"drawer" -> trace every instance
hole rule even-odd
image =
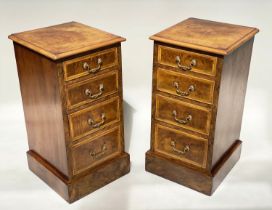
[[[179,131],[175,129],[170,128],[157,124],[155,126],[155,133],[154,150],[159,153],[161,153],[168,156],[196,166],[204,168],[206,167],[208,147],[208,143],[207,139],[202,138]]]
[[[212,104],[213,99],[214,85],[214,81],[212,81],[178,73],[168,70],[164,70],[158,67],[157,72],[157,90],[168,93],[178,96],[187,98],[201,102]]]
[[[67,81],[81,77],[87,75],[94,75],[98,72],[110,67],[112,67],[118,65],[118,57],[117,48],[112,48],[104,50],[88,55],[63,62],[64,72],[64,77],[65,81]]]
[[[112,124],[119,121],[120,119],[120,111],[119,113],[120,106],[120,102],[118,97],[115,97],[115,98],[108,100],[73,113],[68,116],[69,120],[70,134],[71,139],[75,140],[96,131],[101,128]]]
[[[80,172],[109,159],[121,152],[120,135],[120,128],[118,127],[92,138],[81,142],[73,146],[71,150],[72,151],[73,173],[74,174],[80,173]]]
[[[76,107],[87,103],[103,97],[117,92],[118,90],[118,71],[114,71],[114,72],[109,73],[93,78],[68,86],[66,91],[67,97],[67,104],[68,108],[74,108]]]
[[[158,63],[169,66],[177,68],[183,71],[190,71],[213,76],[216,74],[217,57],[215,57],[204,54],[197,53],[169,47],[158,45]]]
[[[183,127],[187,129],[208,135],[209,134],[211,118],[211,110],[207,108],[188,103],[167,97],[165,97],[160,95],[156,95],[156,104],[155,119],[171,124]]]

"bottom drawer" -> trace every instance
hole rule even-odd
[[[117,127],[98,135],[90,139],[80,142],[72,147],[73,172],[73,174],[75,174],[80,173],[80,172],[100,163],[112,157],[121,152],[121,146],[120,141],[121,143],[120,134],[120,127]]]
[[[205,168],[206,166],[207,159],[208,143],[207,139],[206,139],[182,132],[178,130],[170,128],[157,124],[155,124],[155,135],[154,148],[155,152],[161,153],[168,156],[199,167]]]

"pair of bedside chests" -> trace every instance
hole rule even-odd
[[[71,203],[128,173],[130,169],[130,157],[124,150],[124,136],[121,43],[126,39],[76,22],[71,22],[58,25],[10,35],[9,38],[13,40],[17,65],[26,124],[29,148],[27,155],[29,168],[67,201]],[[145,170],[208,195],[212,194],[238,160],[241,152],[241,141],[239,140],[244,102],[254,37],[259,29],[216,22],[190,18],[150,37],[154,41],[151,128],[151,138],[150,149],[146,154]]]

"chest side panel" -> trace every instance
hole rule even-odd
[[[62,103],[59,88],[57,68],[57,64],[50,60],[18,44],[14,44],[18,70],[22,98],[25,118],[28,138],[29,149],[36,152],[65,175],[68,175],[66,147],[65,143],[64,128],[62,110]]]
[[[216,164],[222,156],[231,146],[236,140],[239,140],[242,120],[243,111],[246,89],[248,77],[252,48],[254,37],[244,45],[236,50],[231,54],[225,57],[222,71],[221,76],[218,104],[214,137],[213,151],[212,166]]]

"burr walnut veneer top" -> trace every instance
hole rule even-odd
[[[9,38],[15,42],[40,53],[41,54],[54,60],[64,58],[76,54],[84,52],[101,47],[102,47],[124,41],[126,40],[123,38],[83,24],[75,22],[66,23],[34,30],[23,32],[10,35]]]
[[[217,22],[199,19],[193,18],[189,18],[177,24],[150,37],[153,40],[175,45],[208,52],[222,55],[226,55],[234,50],[253,37],[259,30],[256,28],[249,27]]]

